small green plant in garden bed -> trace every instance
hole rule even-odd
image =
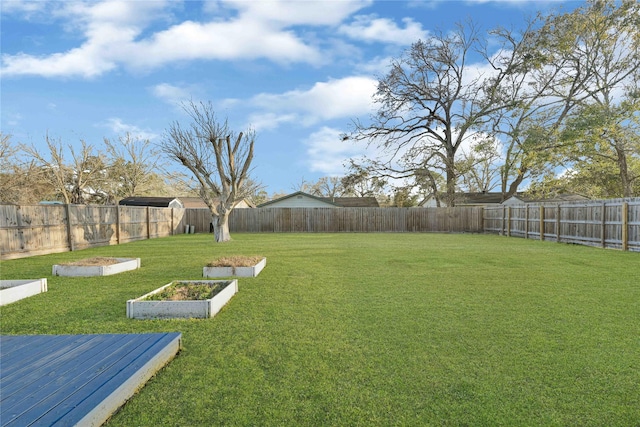
[[[261,256],[239,256],[228,256],[222,257],[207,263],[206,267],[251,267],[255,265],[261,261],[265,257]]]
[[[204,300],[212,298],[221,291],[230,282],[219,282],[215,283],[201,282],[176,282],[159,292],[149,296],[144,300],[155,301],[169,301],[192,300]]]

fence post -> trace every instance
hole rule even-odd
[[[529,205],[527,204],[525,204],[525,215],[524,234],[524,238],[527,239],[528,239],[529,229]]]
[[[500,235],[504,236],[505,234],[505,220],[506,210],[506,206],[503,205],[502,207],[501,226]]]
[[[561,225],[561,216],[560,218],[561,212],[561,208],[560,204],[557,204],[556,213],[556,232],[557,242],[560,243],[561,241],[560,231]]]
[[[116,237],[117,245],[121,244],[120,243],[120,205],[116,205]]]
[[[74,251],[74,244],[72,232],[73,230],[71,222],[71,215],[70,204],[66,204],[65,207],[67,218],[67,236],[69,249],[70,251]]]
[[[146,217],[147,239],[150,239],[150,208],[148,205],[146,208]]]
[[[507,208],[506,206],[507,218],[507,228],[506,232],[508,237],[511,237],[511,208],[509,205]]]
[[[540,236],[540,241],[544,241],[545,236],[544,235],[545,228],[544,219],[545,213],[544,209],[544,205],[540,205],[539,210],[539,216]]]
[[[171,230],[170,235],[174,235],[175,234],[174,217],[174,212],[175,208],[172,207],[171,210]]]
[[[622,251],[628,251],[628,203],[624,202],[622,205],[622,239],[621,237],[622,243]]]
[[[601,242],[602,248],[606,248],[606,202],[602,202],[601,215]]]

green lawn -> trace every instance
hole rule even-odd
[[[108,426],[200,426],[217,425],[294,426],[407,425],[528,425],[623,426],[640,425],[640,254],[485,235],[398,234],[235,234],[231,243],[215,244],[211,235],[182,235],[109,247],[1,262],[2,279],[48,277],[50,291],[1,308],[2,334],[128,333],[178,331],[183,333],[183,351],[112,418]],[[239,292],[214,319],[146,321],[126,319],[124,302],[176,279],[199,279],[204,264],[219,255],[265,255],[269,262],[258,278],[239,279]],[[52,264],[99,255],[142,258],[142,269],[112,276],[93,278],[50,277]]]

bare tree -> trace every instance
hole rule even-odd
[[[310,192],[311,190],[311,186],[312,184],[306,180],[303,175],[303,177],[301,177],[300,181],[295,183],[290,187],[292,191],[297,192]]]
[[[67,146],[71,155],[71,162],[67,162],[65,158],[65,148],[60,140],[55,141],[46,135],[46,142],[49,153],[43,153],[33,146],[24,146],[25,151],[31,156],[47,179],[52,182],[56,190],[66,204],[82,204],[97,201],[103,197],[101,190],[106,174],[106,166],[102,155],[94,152],[93,146],[81,140],[81,148],[78,152],[71,144]]]
[[[369,171],[376,171],[383,176],[388,175],[397,178],[411,177],[417,171],[427,170],[444,175],[446,182],[446,203],[453,207],[457,180],[459,172],[456,167],[456,154],[465,141],[472,137],[491,115],[507,107],[504,102],[513,103],[499,89],[504,79],[520,66],[518,55],[511,51],[504,50],[500,56],[485,55],[484,44],[477,28],[470,24],[450,33],[438,33],[429,39],[416,42],[398,59],[392,61],[390,72],[379,81],[375,99],[380,106],[379,110],[371,119],[371,123],[364,125],[356,120],[354,130],[345,139],[363,140],[386,151],[386,159],[370,162],[365,168]],[[492,70],[486,75],[469,65],[471,53],[483,53]]]
[[[0,202],[20,204],[36,204],[43,200],[49,200],[55,197],[56,191],[51,181],[44,176],[42,167],[41,169],[34,160],[24,156],[24,147],[20,144],[16,144],[11,141],[11,135],[0,133]]]
[[[216,117],[211,103],[198,103],[190,102],[182,106],[192,121],[188,128],[184,128],[176,121],[168,128],[160,145],[161,151],[188,169],[199,184],[202,198],[211,211],[213,221],[215,242],[230,241],[228,217],[237,202],[255,192],[255,186],[249,178],[250,168],[254,152],[255,132],[252,130],[236,133],[229,128],[227,120],[221,121]]]
[[[119,137],[117,142],[105,138],[104,142],[109,159],[109,180],[107,184],[109,196],[112,202],[117,198],[128,197],[145,194],[147,190],[157,185],[160,176],[155,172],[161,167],[161,159],[156,152],[150,141],[134,137],[129,133]]]

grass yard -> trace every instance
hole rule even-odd
[[[1,262],[1,279],[48,278],[49,292],[0,308],[2,334],[54,334],[182,332],[184,350],[109,421],[107,426],[166,426],[253,425],[257,426],[446,425],[538,425],[623,426],[640,425],[640,254],[485,235],[405,234],[235,234],[231,243],[215,244],[211,235],[181,235],[102,248]],[[127,320],[124,303],[176,279],[200,279],[204,264],[222,255],[266,255],[268,265],[257,278],[239,279],[239,292],[215,318],[204,320]],[[91,256],[141,257],[142,269],[104,277],[51,277],[51,265]]]

